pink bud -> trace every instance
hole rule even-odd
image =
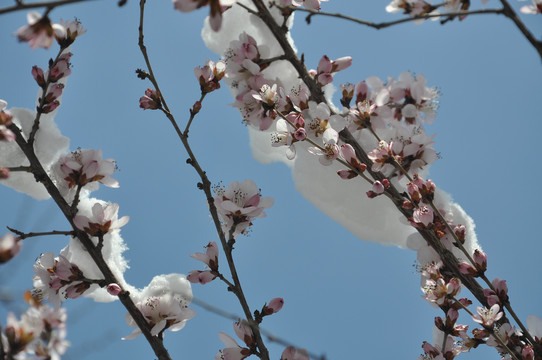
[[[331,73],[332,71],[332,63],[327,55],[323,55],[319,62],[317,69],[318,74],[327,73]]]
[[[202,105],[200,101],[196,101],[193,106],[190,112],[191,112],[192,116],[193,115],[197,114],[201,109],[202,107]]]
[[[476,266],[481,272],[485,272],[487,268],[487,255],[482,251],[478,249],[477,248],[474,252],[473,257]]]
[[[234,330],[239,339],[243,340],[248,347],[250,347],[253,343],[254,345],[254,336],[252,330],[246,321],[239,321],[234,323]]]
[[[115,296],[119,295],[122,291],[121,287],[117,284],[116,283],[112,283],[107,286],[107,292],[112,295]]]
[[[6,142],[14,141],[16,138],[15,134],[9,129],[2,125],[0,125],[0,141],[8,141]]]
[[[265,315],[270,315],[274,313],[276,313],[281,310],[282,306],[283,308],[284,300],[281,298],[273,298],[269,303],[269,304],[264,307],[264,311],[263,311]]]
[[[372,190],[375,194],[380,194],[384,192],[385,188],[385,186],[378,180],[373,183]]]
[[[462,274],[469,275],[475,277],[476,277],[479,275],[477,269],[470,265],[469,263],[465,262],[461,262],[459,265],[459,269]]]
[[[55,110],[60,104],[61,103],[57,100],[55,100],[51,102],[46,104],[42,107],[41,112],[45,114],[49,113]]]
[[[533,347],[530,345],[526,345],[522,350],[522,359],[525,360],[533,360],[534,358],[534,354]]]
[[[385,189],[389,189],[391,185],[388,179],[383,179],[381,182]]]
[[[21,251],[22,243],[19,238],[10,233],[8,233],[0,238],[0,264],[8,261],[18,254]]]
[[[506,282],[506,280],[498,279],[500,278],[495,278],[492,282],[492,284],[495,290],[495,292],[501,301],[502,303],[506,303],[508,300],[508,296],[507,294],[508,290]]]
[[[39,86],[43,88],[44,86],[45,88],[45,81],[44,74],[43,70],[39,67],[37,66],[33,66],[32,69],[32,75]]]
[[[307,136],[307,134],[305,128],[301,127],[302,128],[298,128],[294,133],[294,138],[299,141],[304,141]]]
[[[157,90],[147,89],[145,92],[145,96],[141,97],[139,100],[140,104],[140,108],[145,109],[151,109],[153,110],[162,108],[161,107],[161,102],[160,95]]]
[[[0,179],[5,179],[9,178],[9,176],[10,172],[8,168],[4,168],[0,167]]]
[[[12,123],[13,115],[8,111],[0,111],[0,125],[8,126]]]
[[[453,228],[455,234],[461,242],[464,242],[465,240],[466,233],[466,229],[464,225],[459,224]]]
[[[352,170],[348,169],[345,169],[337,171],[337,173],[341,178],[346,180],[351,179],[357,176],[357,173]]]
[[[337,72],[345,69],[351,66],[352,64],[352,59],[350,56],[346,56],[335,60],[332,63],[332,68],[331,72]]]
[[[443,319],[440,317],[435,317],[434,319],[434,323],[437,328],[442,331],[446,330],[445,329],[445,327]]]
[[[459,312],[454,308],[450,308],[447,313],[446,316],[446,321],[449,325],[453,326],[457,320],[459,316]]]

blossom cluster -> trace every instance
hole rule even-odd
[[[37,359],[48,359],[59,360],[61,355],[64,354],[69,344],[65,339],[66,333],[66,323],[67,317],[65,309],[62,308],[54,309],[47,305],[43,305],[27,294],[25,295],[32,306],[18,319],[13,313],[9,313],[7,317],[7,322],[3,327],[3,332],[0,334],[2,343],[3,350],[9,359],[25,359],[29,357]]]
[[[34,14],[29,17],[29,26],[18,29],[19,40],[29,42],[32,48],[50,46],[54,37],[60,46],[59,55],[50,61],[46,71],[37,66],[32,67],[32,76],[40,88],[36,111],[21,109],[5,110],[7,103],[0,100],[0,132],[9,141],[16,136],[6,128],[12,124],[16,125],[25,141],[34,141],[34,151],[41,166],[70,207],[73,216],[69,218],[74,230],[66,233],[70,238],[69,244],[63,248],[57,257],[52,251],[41,255],[34,265],[34,284],[33,295],[37,301],[47,300],[55,304],[55,312],[65,314],[59,307],[65,299],[87,296],[103,302],[114,300],[129,293],[136,305],[150,325],[152,335],[161,336],[166,329],[173,331],[180,330],[195,313],[187,307],[192,298],[190,284],[184,275],[176,274],[157,276],[145,289],[137,290],[125,282],[123,274],[128,267],[123,254],[126,248],[119,229],[129,221],[128,216],[118,217],[119,205],[90,197],[91,192],[97,190],[99,183],[114,188],[120,187],[117,181],[111,177],[117,167],[114,159],[103,159],[102,150],[84,149],[68,152],[68,139],[62,136],[54,120],[67,77],[71,72],[71,57],[70,46],[77,37],[85,32],[78,21],[70,21],[52,25],[48,18]],[[30,329],[23,320],[19,325],[10,314],[6,330],[6,336],[1,336],[4,347],[13,358],[23,358],[23,351],[34,354],[38,357],[57,359],[67,345],[61,338],[57,341],[51,334],[48,338],[55,341],[57,345],[40,345],[38,350],[28,344],[40,337],[40,329]],[[38,183],[31,173],[18,171],[4,183],[37,198],[46,198],[48,194],[42,184]],[[11,167],[27,167],[26,155],[12,142],[5,144],[0,142],[0,161]],[[5,262],[18,253],[22,242],[11,233],[0,238],[0,260]],[[81,236],[87,236],[111,271],[117,283],[107,283],[102,272],[90,253],[88,242],[81,241]],[[129,338],[135,337],[141,330],[129,315],[127,321],[129,325],[137,328]],[[45,320],[41,324],[51,331],[56,331],[56,326],[48,326]]]
[[[83,272],[78,266],[72,263],[62,254],[57,257],[51,252],[47,252],[38,258],[34,266],[34,286],[33,293],[39,300],[48,300],[54,303],[55,308],[59,308],[62,301],[68,298],[74,299],[80,297],[91,285],[92,281],[86,278]]]
[[[253,219],[267,216],[264,210],[273,206],[273,199],[270,197],[262,197],[256,184],[251,180],[246,180],[241,183],[237,181],[233,182],[225,189],[217,185],[214,190],[215,194],[214,201],[218,213],[223,223],[224,230],[228,236],[231,235],[246,234],[249,230],[252,224]]]

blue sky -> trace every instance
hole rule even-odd
[[[442,92],[436,122],[428,127],[428,134],[436,133],[435,147],[442,157],[432,167],[430,176],[438,186],[451,193],[476,222],[478,239],[488,255],[490,280],[496,277],[507,279],[512,303],[521,320],[534,313],[540,316],[542,239],[538,227],[542,219],[539,208],[542,198],[536,185],[542,173],[538,165],[542,60],[509,20],[495,15],[484,15],[444,25],[429,21],[419,26],[409,23],[378,31],[335,19],[314,18],[310,27],[298,16],[292,31],[298,49],[313,69],[323,53],[332,58],[353,56],[353,66],[335,76],[336,83],[361,81],[369,76],[396,76],[406,70],[422,74]],[[252,158],[247,134],[227,89],[209,95],[189,134],[193,150],[213,182],[253,179],[265,195],[276,200],[265,219],[257,219],[251,236],[239,239],[235,254],[239,272],[250,304],[256,309],[274,297],[283,296],[286,304],[280,313],[265,319],[263,326],[275,334],[330,359],[359,358],[415,358],[422,352],[421,343],[432,339],[433,317],[442,315],[421,299],[414,252],[362,241],[319,212],[294,189],[289,169],[281,164],[262,165]],[[134,69],[145,67],[137,46],[138,2],[131,0],[121,9],[111,2],[97,1],[58,8],[51,13],[52,20],[79,18],[88,31],[74,45],[73,68],[56,121],[63,134],[71,138],[71,148],[98,148],[118,162],[120,189],[101,188],[93,196],[120,204],[120,216],[129,215],[132,219],[121,232],[130,249],[126,254],[132,268],[124,275],[131,284],[142,288],[156,275],[201,269],[201,264],[188,256],[216,238],[202,193],[196,188],[197,174],[185,164],[186,154],[167,120],[159,113],[139,109],[138,100],[150,84],[136,78]],[[170,1],[149,3],[145,38],[153,66],[170,107],[181,123],[186,123],[189,108],[200,95],[193,68],[218,57],[205,48],[199,34],[207,9],[188,14],[173,11]],[[125,311],[119,303],[101,304],[86,300],[69,300],[68,306],[70,349],[64,359],[152,358],[153,354],[144,339],[121,341],[131,330],[124,321]],[[0,96],[12,107],[32,108],[38,90],[29,72],[34,64],[44,67],[57,50],[32,50],[11,35],[27,21],[24,11],[1,16],[0,39],[3,55],[0,61]],[[174,359],[211,359],[222,346],[217,331],[233,333],[230,321],[195,306],[197,314],[181,332],[166,334],[165,343]],[[0,224],[25,231],[64,230],[68,225],[51,201],[37,201],[1,186]],[[16,298],[31,285],[33,259],[46,251],[60,251],[67,239],[51,237],[26,240],[22,254],[0,271],[0,289]],[[372,21],[393,20],[399,16],[385,13],[386,2],[350,2],[334,0],[323,4],[323,10],[345,13]],[[242,309],[221,283],[192,287],[196,297],[238,315]],[[494,349],[476,349],[464,359],[498,358]],[[540,17],[521,16],[535,35],[542,35]],[[3,323],[7,311],[20,310],[18,301],[0,303],[0,318]],[[268,343],[273,358],[278,359],[284,347]],[[475,326],[463,313],[462,322]],[[485,6],[499,7],[495,0]]]

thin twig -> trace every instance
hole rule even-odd
[[[32,168],[29,166],[19,166],[17,167],[8,167],[7,169],[11,172],[27,172],[31,173],[32,172]]]
[[[220,308],[210,304],[198,298],[193,298],[192,303],[208,311],[225,318],[236,321],[241,317],[236,314],[230,313]],[[286,347],[291,346],[298,348],[300,347],[284,339],[279,337],[271,332],[261,327],[260,326],[260,330],[263,335],[266,336],[269,341],[274,342],[281,345]],[[313,352],[307,351],[308,355],[313,359],[325,360],[326,359],[325,355],[319,355]]]
[[[16,234],[21,240],[32,237],[45,236],[54,235],[75,236],[75,232],[73,231],[57,231],[55,230],[47,232],[35,232],[25,233],[18,230],[12,228],[8,226],[7,228],[12,232]]]
[[[60,0],[48,2],[46,1],[34,3],[25,3],[22,1],[17,1],[17,5],[0,9],[0,15],[2,14],[19,11],[30,9],[41,8],[45,8],[52,9],[61,6],[71,4],[88,1],[95,1],[93,0]]]
[[[339,13],[333,13],[311,10],[302,8],[284,7],[277,5],[276,6],[282,9],[288,9],[294,11],[310,13],[307,17],[307,22],[310,23],[310,18],[317,15],[337,18],[350,21],[359,24],[367,26],[378,30],[404,23],[411,22],[418,20],[425,20],[433,18],[446,17],[450,18],[460,16],[484,14],[503,14],[504,9],[484,9],[469,11],[464,11],[452,12],[437,14],[427,14],[414,16],[388,22],[375,23]]]

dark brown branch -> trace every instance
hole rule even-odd
[[[59,0],[57,1],[52,1],[48,2],[46,1],[34,3],[25,3],[22,1],[17,1],[17,4],[13,6],[0,9],[0,15],[2,14],[19,11],[30,9],[41,8],[45,8],[52,9],[61,6],[71,4],[88,1],[95,1],[93,0]]]
[[[11,172],[27,172],[31,173],[32,172],[32,168],[29,166],[19,166],[17,167],[8,167],[7,169]]]
[[[195,170],[199,175],[202,182],[197,185],[204,192],[209,206],[209,210],[227,259],[234,283],[233,291],[237,297],[240,303],[246,318],[252,329],[257,346],[260,351],[257,355],[264,360],[269,360],[269,354],[262,339],[260,331],[253,318],[252,313],[244,295],[236,270],[230,248],[227,243],[225,234],[224,234],[215,204],[211,189],[212,184],[208,178],[205,171],[200,166],[192,150],[188,141],[188,136],[181,131],[165,100],[164,96],[160,89],[152,68],[144,41],[144,31],[143,31],[145,0],[140,0],[139,46],[148,70],[148,78],[160,95],[163,106],[162,110],[174,128],[189,157],[187,161]]]
[[[517,14],[509,4],[507,0],[500,0],[503,6],[504,10],[503,14],[507,17],[513,21],[516,26],[536,50],[541,58],[542,60],[542,41],[537,40],[533,35],[527,28],[524,23],[520,20]]]
[[[284,32],[274,20],[266,7],[261,0],[252,0],[259,12],[258,15],[267,26],[281,46],[287,58],[297,71],[300,77],[308,87],[311,93],[311,99],[320,102],[326,102],[320,87],[310,75],[289,44],[286,40]],[[418,229],[419,233],[427,242],[439,255],[444,265],[443,270],[447,272],[449,276],[458,277],[462,283],[483,306],[489,307],[482,288],[475,278],[462,274],[459,268],[459,261],[455,255],[450,251],[446,249],[434,231],[427,229]],[[353,137],[351,133],[346,128],[339,133],[341,141],[353,146],[359,160],[367,165],[367,170],[375,180],[382,180],[386,177],[380,172],[375,172],[371,170],[372,162],[365,151]],[[391,199],[398,211],[404,215],[408,220],[412,215],[412,210],[402,208],[404,197],[393,185],[386,191],[391,195]]]
[[[78,229],[73,221],[73,219],[76,214],[71,208],[49,176],[41,164],[34,151],[33,146],[28,143],[24,138],[20,130],[15,124],[11,124],[9,128],[16,136],[16,141],[30,163],[36,180],[44,185],[49,194],[56,203],[70,224],[76,237],[78,238],[104,276],[104,283],[118,283],[118,281],[105,261],[101,253],[96,247],[90,237],[85,232]],[[157,356],[161,360],[171,360],[171,359],[160,338],[151,335],[150,330],[150,326],[130,297],[128,292],[123,291],[118,296],[120,300],[141,330]]]

